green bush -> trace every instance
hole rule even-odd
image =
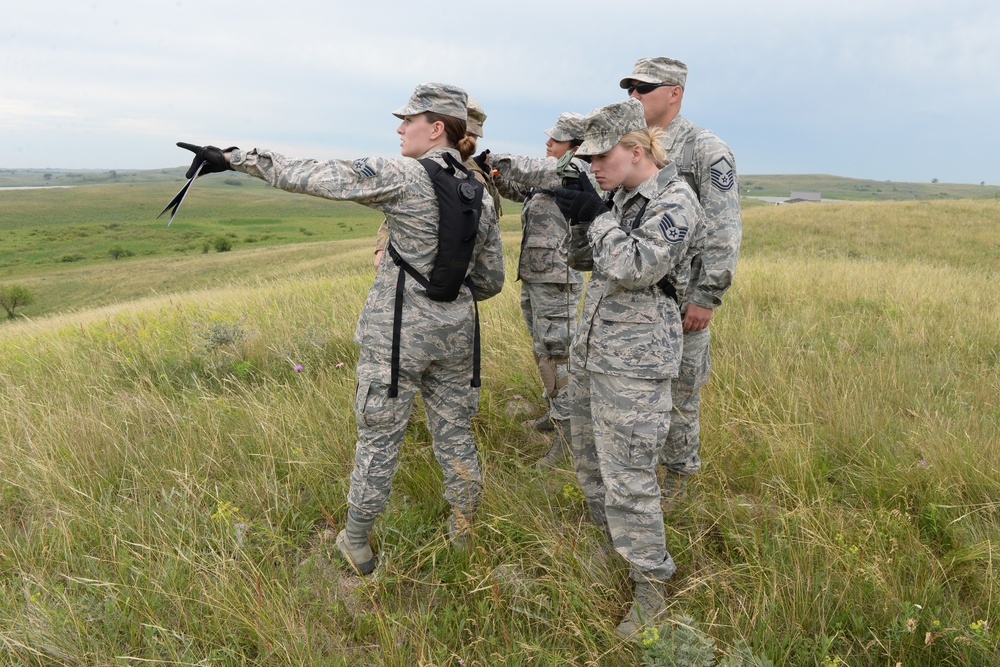
[[[34,295],[26,288],[20,285],[13,284],[0,289],[0,305],[7,313],[9,319],[14,319],[16,316],[15,310],[20,307],[31,304],[34,300]]]
[[[225,236],[220,235],[214,238],[211,243],[212,247],[218,252],[226,252],[232,250],[232,241]]]
[[[132,251],[125,248],[119,244],[109,247],[108,253],[111,258],[116,260],[125,257],[129,257],[135,255]]]

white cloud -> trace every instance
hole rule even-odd
[[[174,140],[259,144],[315,157],[395,153],[398,149],[390,111],[402,105],[417,82],[436,80],[463,84],[488,111],[486,146],[541,155],[544,131],[563,110],[586,111],[623,96],[616,83],[641,55],[668,55],[684,59],[691,68],[684,112],[701,125],[713,128],[733,146],[742,170],[811,170],[896,180],[1000,181],[992,156],[1000,149],[1000,134],[987,122],[1000,102],[1000,50],[993,37],[1000,32],[1000,4],[975,1],[845,0],[835,5],[788,0],[652,5],[646,1],[550,3],[516,0],[507,3],[444,8],[396,1],[363,4],[307,0],[279,9],[264,0],[142,3],[120,0],[50,0],[45,3],[19,3],[5,16],[0,43],[0,147],[0,167],[85,166],[88,160],[103,168],[153,168],[184,163]]]

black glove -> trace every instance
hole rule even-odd
[[[483,151],[479,154],[473,157],[473,161],[477,164],[484,174],[489,175],[492,171],[488,164],[488,157],[490,153],[489,149]]]
[[[205,163],[198,176],[213,173],[217,173],[233,169],[223,154],[236,149],[237,147],[231,147],[224,150],[213,146],[199,146],[178,141],[177,146],[193,152],[195,156],[185,175],[186,178],[191,178],[201,164]]]
[[[587,176],[582,174],[579,178],[571,180],[568,184],[574,187],[558,187],[553,190],[556,202],[564,216],[572,224],[590,223],[600,214],[608,210],[604,201],[596,192]]]

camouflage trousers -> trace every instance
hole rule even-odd
[[[521,307],[524,320],[532,336],[533,350],[549,406],[550,419],[560,420],[569,419],[569,410],[564,388],[569,379],[568,359],[571,342],[576,329],[577,309],[582,291],[582,284],[540,283],[521,283]]]
[[[701,466],[701,460],[699,455],[700,439],[700,389],[707,382],[710,372],[710,334],[707,328],[701,331],[684,333],[683,350],[679,377],[674,380],[671,389],[673,405],[669,435],[663,441],[658,461],[671,473],[683,476],[697,473]]]
[[[472,370],[472,358],[426,361],[401,365],[397,398],[388,398],[390,367],[388,350],[362,350],[357,367],[357,387],[354,407],[358,431],[354,467],[351,474],[348,502],[351,513],[360,520],[372,520],[381,512],[388,500],[406,429],[417,390],[421,394],[432,439],[434,455],[443,472],[444,482],[444,498],[459,515],[471,519],[479,506],[482,490],[482,477],[476,444],[471,431],[470,419],[478,410],[480,389],[469,387]]]
[[[646,380],[575,370],[571,377],[568,390],[573,411],[571,419],[572,440],[571,445],[576,475],[586,498],[592,519],[608,534],[616,551],[630,564],[631,576],[634,581],[667,580],[677,569],[665,545],[665,533],[656,472],[657,454],[670,426],[671,380]]]

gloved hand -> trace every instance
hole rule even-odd
[[[211,173],[217,173],[233,169],[223,154],[238,148],[234,146],[223,150],[213,146],[199,146],[178,141],[177,146],[193,152],[195,156],[185,175],[186,179],[192,177],[200,164],[205,163],[200,172],[199,176]]]
[[[484,174],[491,174],[491,169],[488,164],[488,157],[490,154],[490,150],[488,149],[473,157],[473,161],[477,164]]]
[[[556,202],[564,216],[572,225],[592,222],[601,213],[607,211],[607,207],[604,201],[596,192],[587,176],[583,175],[565,184],[573,187],[558,187],[553,190]]]

